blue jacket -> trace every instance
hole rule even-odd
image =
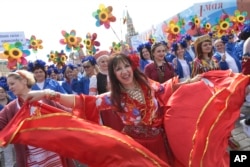
[[[178,58],[177,61],[177,67],[175,68],[175,72],[179,77],[180,78],[184,78],[183,69],[181,64]],[[191,71],[192,73],[191,68],[190,62],[192,61],[189,61],[185,58],[184,58],[186,61],[189,67],[190,73],[190,77],[191,75]]]
[[[52,79],[48,78],[46,79],[45,80],[43,89],[49,89],[62,93],[66,93],[66,92],[58,82]],[[31,89],[34,90],[41,90],[36,83],[35,85],[33,85]]]
[[[89,93],[89,87],[90,81],[88,77],[84,76],[84,77],[79,78],[81,79],[73,79],[71,85],[72,90],[78,94],[83,94],[88,95]]]
[[[217,52],[215,52],[214,57],[215,58],[216,58],[219,63],[220,69],[223,70],[228,70],[229,68],[228,63],[225,61],[221,61],[221,55]],[[240,73],[242,70],[241,63],[237,57],[235,55],[228,53],[235,61],[239,71]]]

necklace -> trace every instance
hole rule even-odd
[[[141,103],[145,104],[145,101],[144,96],[140,87],[137,85],[135,88],[131,89],[127,89],[123,88],[125,91],[129,96],[130,97],[135,100],[136,100]]]

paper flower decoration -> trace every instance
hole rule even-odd
[[[6,56],[8,60],[7,67],[8,68],[11,70],[19,69],[20,68],[28,64],[28,63],[25,57],[31,54],[29,50],[24,50],[21,42],[17,42],[13,44],[5,43],[3,44],[4,52],[3,51],[4,56]]]
[[[93,17],[97,19],[96,24],[97,27],[101,27],[99,26],[104,25],[104,27],[108,29],[109,27],[110,29],[110,22],[114,22],[116,21],[116,17],[112,15],[112,10],[113,10],[112,6],[108,6],[107,8],[102,4],[100,4],[99,7],[100,8],[96,11],[92,13]]]
[[[42,42],[42,40],[36,39],[36,38],[33,34],[29,40],[27,40],[29,49],[32,49],[34,51],[32,52],[37,52],[38,49],[43,49]]]
[[[63,50],[60,52],[54,51],[56,52],[51,51],[50,54],[47,55],[49,63],[50,62],[54,62],[52,63],[56,65],[56,67],[60,69],[61,68],[65,65],[68,58],[68,57],[64,52]]]
[[[121,51],[121,44],[119,43],[113,42],[112,45],[112,47],[110,47],[111,51],[111,53],[120,53]]]
[[[86,49],[87,55],[93,55],[100,49],[95,48],[99,46],[100,46],[100,42],[96,41],[97,35],[96,33],[90,34],[91,33],[87,33],[86,38],[84,41],[84,42]]]
[[[177,41],[181,39],[181,34],[184,34],[185,33],[184,26],[185,24],[184,19],[178,18],[180,19],[175,18],[177,19],[173,19],[168,22],[168,24],[164,22],[162,29],[163,29],[163,32],[165,32],[167,36],[167,41],[172,42],[173,42]]]
[[[241,31],[241,30],[244,26],[245,19],[248,13],[246,12],[242,12],[241,14],[239,10],[237,10],[234,12],[234,16],[230,16],[230,21],[231,21],[233,25],[232,24],[232,28],[236,34],[237,33]]]
[[[228,15],[226,14],[222,14],[220,18],[216,20],[217,22],[217,24],[211,29],[216,32],[216,36],[219,38],[224,35],[226,35],[231,31],[230,28],[230,19]]]
[[[60,42],[61,44],[66,45],[66,50],[67,52],[71,52],[73,50],[71,49],[76,50],[77,50],[77,51],[84,46],[81,44],[82,38],[80,37],[76,37],[76,32],[75,30],[71,30],[70,34],[69,32],[68,34],[67,32],[63,30],[62,32],[61,32],[64,37],[64,39],[61,39]]]

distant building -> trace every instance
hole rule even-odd
[[[136,32],[134,27],[132,19],[129,14],[127,10],[126,15],[126,19],[127,29],[127,33],[125,37],[126,39],[126,43],[130,45],[128,46],[132,46],[131,43],[131,38],[134,36],[138,35],[138,32]]]

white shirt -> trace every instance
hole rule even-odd
[[[190,70],[188,65],[186,61],[187,60],[179,59],[178,59],[182,67],[183,73],[183,78],[180,78],[181,83],[182,81],[186,81],[185,80],[190,78]]]
[[[239,70],[237,65],[233,57],[226,52],[225,53],[226,57],[225,61],[226,61],[229,67],[229,69],[233,70],[231,71],[235,73],[239,73]],[[223,56],[224,53],[217,52],[222,56]]]

